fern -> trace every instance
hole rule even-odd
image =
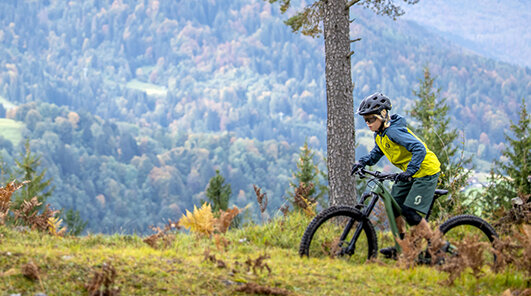
[[[302,181],[295,190],[294,197],[294,203],[296,207],[300,209],[309,217],[314,217],[316,214],[315,210],[317,203],[316,201],[309,198],[310,193],[314,188],[314,184],[312,183],[307,184]]]
[[[17,184],[15,180],[8,184],[4,187],[0,187],[0,225],[3,225],[5,222],[6,217],[7,219],[8,214],[11,204],[11,197],[13,193],[29,181],[27,181]]]
[[[194,205],[193,213],[187,210],[185,215],[184,213],[179,221],[179,225],[201,235],[209,236],[213,233],[214,229],[214,217],[212,211],[211,205],[207,203],[204,203],[201,208],[197,209],[198,208]]]
[[[58,236],[64,236],[64,235],[66,232],[66,227],[61,227],[63,220],[57,217],[49,217],[47,221],[48,223],[48,230],[51,235]]]
[[[231,209],[229,209],[225,211],[220,211],[220,215],[219,218],[215,219],[214,222],[214,226],[215,230],[220,232],[221,233],[226,233],[235,217],[242,211],[235,206]]]

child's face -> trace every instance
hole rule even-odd
[[[370,130],[374,132],[378,131],[382,123],[382,120],[381,120],[377,117],[374,115],[368,115],[363,117],[367,125],[370,129]]]

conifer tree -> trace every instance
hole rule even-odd
[[[436,201],[432,210],[432,217],[437,218],[442,216],[446,213],[451,213],[465,196],[461,191],[468,181],[471,172],[466,167],[471,165],[472,159],[459,153],[458,147],[454,144],[459,134],[457,130],[450,128],[450,120],[448,116],[449,107],[446,103],[446,99],[440,97],[440,93],[441,89],[434,87],[435,78],[431,76],[429,69],[425,66],[423,79],[419,80],[419,86],[417,90],[413,90],[413,94],[419,98],[407,113],[419,123],[416,127],[412,128],[417,136],[422,139],[427,146],[436,154],[441,164],[441,173],[439,179],[439,186],[449,190],[452,198],[450,199],[444,197]]]
[[[77,210],[75,211],[71,209],[70,209],[65,212],[64,213],[64,218],[63,220],[67,227],[67,230],[70,235],[77,236],[81,234],[87,226],[88,222],[83,220]]]
[[[511,122],[510,129],[513,135],[505,134],[505,138],[507,144],[502,151],[502,157],[494,162],[489,181],[489,185],[485,193],[485,200],[484,204],[488,207],[485,210],[489,213],[494,213],[497,209],[510,207],[512,198],[518,197],[524,202],[531,202],[531,169],[530,165],[531,149],[530,124],[530,118],[525,101],[526,100],[522,100],[518,123]]]
[[[14,198],[13,205],[16,209],[22,204],[24,200],[30,201],[35,196],[41,204],[38,209],[40,210],[44,205],[47,199],[53,192],[54,188],[50,187],[52,179],[45,179],[46,169],[43,169],[40,173],[38,172],[40,164],[40,156],[36,156],[32,152],[30,148],[29,140],[26,140],[24,147],[25,148],[24,153],[20,153],[20,159],[15,160],[17,167],[15,170],[16,175],[12,177],[24,181],[30,181],[26,184],[20,190],[16,192]]]
[[[289,193],[293,207],[298,207],[297,203],[295,200],[296,191],[299,187],[304,188],[304,198],[310,202],[321,201],[325,194],[327,193],[326,186],[322,184],[319,179],[324,176],[317,166],[314,162],[314,158],[315,154],[308,145],[307,141],[305,141],[304,145],[301,147],[297,164],[297,171],[293,172],[293,181],[290,181],[290,186],[293,191]]]
[[[220,174],[219,170],[216,170],[216,175],[210,179],[206,192],[207,199],[212,203],[212,210],[215,214],[221,210],[226,211],[228,208],[228,204],[230,197],[232,193],[231,184],[225,184],[225,178]]]

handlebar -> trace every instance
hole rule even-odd
[[[365,175],[370,175],[374,177],[376,179],[380,181],[389,180],[395,180],[396,176],[400,173],[385,173],[377,171],[372,171],[366,170],[362,168],[353,173],[358,175],[360,178],[364,178],[368,176]]]

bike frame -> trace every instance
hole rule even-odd
[[[370,204],[375,204],[380,197],[383,201],[385,209],[387,215],[390,228],[394,238],[398,238],[399,234],[398,226],[396,222],[395,210],[397,213],[401,213],[400,207],[396,201],[391,195],[387,189],[383,186],[383,182],[373,178],[367,183],[367,188],[371,188],[371,190],[368,194],[372,195],[373,199],[371,200]],[[401,250],[399,244],[395,240],[395,246],[400,253]],[[372,208],[369,209],[371,210],[366,213],[367,219],[372,212]]]
[[[396,239],[400,236],[393,209],[398,213],[402,213],[400,207],[396,201],[391,195],[388,190],[384,187],[383,182],[375,176],[368,181],[365,192],[362,196],[360,204],[364,203],[367,198],[371,198],[367,206],[362,207],[362,214],[368,219],[379,198],[383,200],[390,227],[393,235]],[[348,254],[353,254],[355,250],[355,245],[365,222],[358,224],[352,239],[344,252]],[[344,241],[353,225],[352,219],[345,228],[340,238],[340,241]],[[398,252],[400,252],[401,248],[395,238],[395,246]],[[370,191],[366,190],[370,187]]]

